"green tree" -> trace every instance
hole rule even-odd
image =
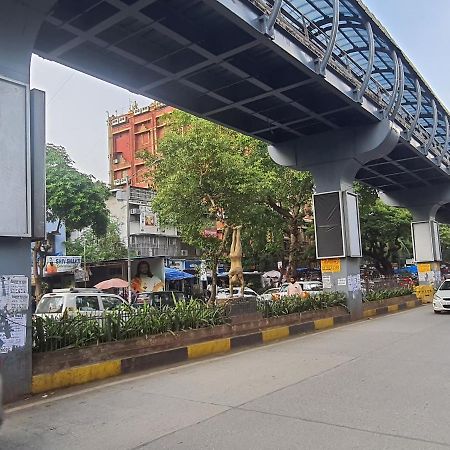
[[[266,151],[265,162],[265,178],[264,191],[262,195],[262,199],[266,206],[281,218],[283,222],[283,230],[288,242],[287,257],[288,261],[287,270],[288,275],[292,275],[296,276],[296,271],[301,261],[307,262],[311,258],[311,254],[312,246],[307,244],[305,238],[307,236],[311,236],[312,225],[308,226],[305,222],[306,217],[312,215],[312,208],[313,180],[310,172],[302,172],[280,166],[275,163],[271,160]]]
[[[47,201],[47,220],[58,222],[57,231],[59,231],[59,225],[63,220],[68,231],[79,230],[90,226],[96,234],[100,235],[106,232],[108,221],[108,212],[105,202],[109,194],[109,190],[105,184],[95,180],[92,176],[79,172],[75,167],[65,148],[48,144],[46,154],[46,163],[47,177],[46,181]]]
[[[410,232],[411,214],[406,209],[391,207],[383,203],[378,197],[378,192],[374,189],[359,183],[355,183],[355,191],[359,194],[360,204],[360,220],[363,251],[363,255],[371,259],[378,271],[382,274],[388,275],[393,273],[392,263],[399,260],[400,253],[410,252],[411,246],[411,237]]]
[[[440,233],[441,246],[442,256],[442,260],[447,263],[449,263],[450,261],[450,226],[445,224],[441,224],[439,229]]]
[[[177,226],[186,242],[202,249],[205,257],[211,261],[211,268],[214,276],[216,266],[225,249],[224,242],[204,235],[204,230],[215,225],[217,221],[228,225],[243,224],[242,238],[245,262],[255,266],[282,258],[284,251],[284,238],[288,235],[288,258],[290,269],[294,273],[300,258],[309,256],[311,248],[305,248],[302,237],[303,219],[310,211],[312,188],[312,179],[309,173],[290,170],[277,165],[269,157],[266,144],[259,141],[182,112],[176,111],[167,117],[168,131],[158,147],[159,155],[145,155],[157,193],[153,203],[162,221]]]
[[[179,230],[184,241],[203,250],[205,258],[209,261],[212,272],[213,294],[215,291],[217,266],[220,258],[224,256],[226,239],[221,240],[214,236],[209,235],[204,231],[215,227],[219,223],[230,226],[239,224],[245,226],[250,223],[254,213],[255,197],[253,193],[258,192],[258,179],[253,165],[247,163],[247,158],[261,143],[253,139],[207,121],[197,118],[182,112],[176,111],[166,117],[168,129],[158,148],[159,155],[147,155],[147,166],[155,169],[152,173],[156,194],[151,206],[158,212],[162,222],[175,225]]]
[[[67,241],[66,246],[67,252],[72,255],[85,255],[85,260],[89,262],[94,262],[124,258],[127,256],[127,249],[121,240],[120,235],[118,221],[109,219],[106,234],[100,236],[96,235],[90,227],[83,231],[82,236],[72,241]]]
[[[47,220],[58,223],[54,232],[58,233],[62,222],[65,223],[67,231],[80,230],[89,226],[97,236],[106,233],[108,222],[108,212],[105,201],[109,195],[108,188],[102,183],[95,180],[92,176],[84,174],[75,169],[74,165],[65,148],[49,144],[46,149],[46,185],[47,207]],[[42,282],[43,268],[48,247],[44,241],[36,241],[33,250],[33,269],[35,280],[35,295],[38,300],[42,294]]]

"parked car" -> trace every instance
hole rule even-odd
[[[323,291],[323,283],[320,281],[299,281],[299,283],[302,288],[302,290],[310,296],[317,295]],[[278,299],[284,296],[287,296],[287,291],[289,283],[283,283],[279,289],[278,293],[273,294],[273,299]]]
[[[180,291],[159,291],[157,292],[149,292],[139,293],[136,298],[132,305],[132,306],[137,307],[141,307],[147,304],[156,307],[160,308],[166,306],[175,306],[175,302],[182,301],[186,301],[187,299],[184,293]]]
[[[122,305],[128,305],[128,302],[121,297],[117,295],[105,293],[97,289],[92,288],[71,288],[69,289],[58,289],[51,293],[45,294],[38,303],[35,313],[35,315],[39,316],[60,317],[66,310],[69,312],[78,312],[82,314],[97,315],[101,315],[103,311],[114,309]]]
[[[230,292],[229,288],[219,288],[217,292],[217,296],[215,297],[219,300],[223,300],[226,299],[230,297]],[[244,287],[244,293],[243,297],[246,298],[254,298],[259,299],[259,295],[252,289],[247,287]],[[238,297],[240,296],[241,288],[237,287],[233,288],[233,297]]]
[[[275,287],[277,288],[271,288],[267,290],[262,294],[260,296],[260,300],[263,301],[272,301],[280,291],[280,287]]]
[[[444,311],[450,311],[450,280],[445,280],[440,286],[434,295],[433,300],[433,309],[435,313],[440,313]]]

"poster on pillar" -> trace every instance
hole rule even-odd
[[[28,278],[24,275],[2,275],[0,278],[0,315],[4,320],[0,320],[0,353],[7,353],[11,351],[15,348],[21,348],[25,346],[27,329],[27,313],[29,305],[29,301]]]

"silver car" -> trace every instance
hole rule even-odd
[[[220,288],[217,292],[217,297],[215,297],[219,300],[228,299],[230,296],[230,292],[229,288]],[[245,287],[244,288],[244,293],[243,297],[246,298],[254,298],[259,299],[259,295],[253,290],[251,288]],[[233,291],[233,297],[238,297],[242,294],[240,294],[241,289],[234,286]]]

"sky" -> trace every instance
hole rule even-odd
[[[106,123],[107,113],[123,113],[127,111],[131,102],[137,101],[140,106],[150,103],[150,99],[131,93],[123,89],[37,56],[33,56],[31,70],[31,87],[46,90],[47,106],[47,142],[64,146],[80,171],[90,174],[103,181],[108,182],[108,165],[107,130]],[[446,57],[450,40],[450,0],[365,0],[366,4],[387,30],[399,46],[412,62],[447,108],[450,109],[450,86],[448,79],[450,72],[450,58]]]

